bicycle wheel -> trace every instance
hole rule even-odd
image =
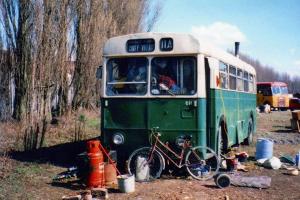
[[[214,177],[218,172],[220,163],[219,159],[216,153],[210,148],[201,146],[196,146],[198,147],[191,148],[187,154],[186,156],[185,163],[188,173],[194,178],[198,180],[207,180]]]
[[[159,178],[164,168],[164,160],[162,156],[158,151],[154,151],[151,158],[149,158],[151,149],[150,147],[144,147],[134,151],[129,157],[127,165],[128,171],[131,175],[132,174],[136,175],[137,165],[137,160],[138,158],[142,158],[145,160],[143,161],[145,165],[148,165],[149,171],[149,179],[154,179]]]

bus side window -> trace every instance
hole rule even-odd
[[[219,73],[221,84],[221,88],[226,89],[228,89],[228,68],[227,64],[226,64],[222,62],[220,62],[219,67]]]
[[[230,65],[229,70],[229,88],[232,90],[236,90],[236,79],[237,71],[235,67]]]
[[[254,79],[252,74],[249,74],[249,92],[254,92]]]
[[[237,72],[237,90],[239,91],[243,91],[243,71],[240,69],[238,69]]]
[[[248,72],[244,71],[244,91],[247,92],[249,91],[249,87],[248,76]]]

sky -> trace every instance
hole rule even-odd
[[[225,49],[234,49],[234,41],[241,41],[240,48],[241,52],[259,60],[262,64],[271,66],[279,72],[286,72],[292,75],[300,75],[300,0],[166,0],[162,0],[163,4],[162,12],[160,18],[153,31],[156,32],[165,32],[188,33],[203,40],[209,41],[215,45]]]

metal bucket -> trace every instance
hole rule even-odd
[[[121,175],[117,177],[118,181],[119,190],[124,193],[130,193],[135,191],[135,179],[134,175],[126,174],[125,175]]]
[[[272,158],[273,154],[273,141],[271,139],[265,138],[258,138],[257,140],[256,149],[256,153],[255,157],[257,160],[260,159],[267,159]]]

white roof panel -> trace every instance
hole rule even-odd
[[[110,38],[105,44],[103,51],[103,56],[124,56],[151,55],[169,55],[192,54],[203,54],[206,56],[215,58],[224,62],[231,65],[245,69],[251,73],[256,74],[254,68],[250,65],[229,53],[221,49],[217,48],[210,44],[206,41],[200,41],[193,36],[189,34],[167,33],[157,33],[149,32],[147,33],[139,33],[126,35]],[[131,53],[127,52],[126,48],[126,44],[129,39],[149,39],[151,38],[155,40],[155,48],[153,52],[143,52]],[[159,46],[159,42],[161,38],[173,38],[173,44],[174,42],[173,50],[169,51],[160,51]]]

